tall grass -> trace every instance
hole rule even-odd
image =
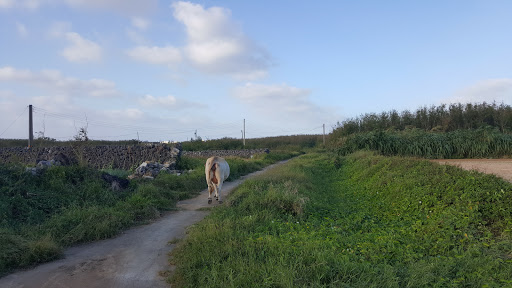
[[[339,155],[347,155],[361,149],[372,150],[377,151],[383,155],[396,155],[429,158],[486,158],[491,157],[496,158],[512,155],[512,134],[504,134],[494,129],[486,128],[472,130],[459,130],[445,133],[427,132],[420,130],[415,130],[403,132],[391,131],[379,131],[363,133],[359,133],[344,137],[340,139],[338,151]]]
[[[14,269],[52,260],[59,257],[63,248],[75,244],[109,238],[130,227],[159,217],[165,211],[174,209],[177,201],[194,196],[207,187],[204,176],[204,159],[189,158],[183,157],[178,164],[183,169],[192,170],[182,175],[160,175],[152,181],[138,180],[131,181],[130,186],[122,191],[112,191],[106,183],[101,180],[101,172],[90,168],[77,166],[67,167],[52,167],[44,171],[43,175],[34,175],[25,172],[24,166],[0,166],[0,276]],[[251,159],[227,158],[233,172],[229,180],[260,169],[280,159],[292,157],[298,153],[270,153]],[[127,175],[121,171],[113,171],[118,175]]]
[[[512,284],[512,212],[509,208],[512,204],[512,185],[494,176],[465,171],[455,167],[437,165],[426,161],[378,156],[368,153],[359,153],[341,158],[337,169],[333,164],[331,155],[310,154],[291,161],[286,165],[252,181],[247,181],[228,197],[226,206],[216,208],[206,219],[190,229],[188,235],[174,251],[170,260],[177,268],[169,280],[177,287],[473,287],[500,287]]]

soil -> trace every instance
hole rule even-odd
[[[208,191],[204,190],[195,198],[177,202],[178,211],[168,213],[151,224],[136,227],[127,231],[115,238],[95,242],[70,248],[65,251],[63,259],[58,260],[40,265],[32,269],[16,272],[0,279],[0,287],[7,288],[37,287],[42,288],[110,287],[136,288],[153,287],[169,287],[162,275],[171,268],[168,262],[168,254],[175,247],[174,240],[184,237],[187,227],[200,221],[210,212],[203,208],[219,206],[215,200],[211,205],[207,204]],[[287,161],[282,161],[257,172],[247,175],[235,181],[224,183],[222,190],[223,197],[227,196],[231,191],[247,179],[262,173]]]
[[[512,159],[440,159],[431,161],[441,164],[447,164],[457,166],[463,169],[470,170],[475,170],[480,172],[489,174],[493,174],[506,180],[512,183]]]

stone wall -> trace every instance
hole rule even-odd
[[[182,154],[183,156],[194,157],[202,157],[221,156],[219,157],[235,156],[244,158],[248,158],[252,155],[264,153],[267,153],[268,149],[246,149],[244,150],[218,150],[196,151],[183,151]]]
[[[72,162],[90,166],[98,169],[105,168],[115,168],[127,170],[136,167],[145,161],[149,161],[163,163],[165,162],[174,163],[178,160],[181,154],[181,143],[173,145],[133,145],[111,146],[106,145],[102,146],[76,146],[72,147],[68,146],[58,147],[34,147],[30,149],[21,147],[5,148],[0,148],[0,163],[21,163],[29,165],[35,165],[37,161],[44,160],[50,160],[64,156]]]
[[[71,163],[87,165],[98,169],[109,168],[128,170],[135,168],[145,161],[174,164],[182,155],[190,157],[209,157],[214,156],[227,157],[232,156],[248,158],[254,155],[268,152],[268,149],[225,150],[191,151],[181,151],[181,143],[168,145],[164,144],[130,145],[112,146],[108,145],[98,146],[67,146],[45,147],[34,147],[30,149],[22,147],[0,148],[0,163],[22,163],[26,165],[33,165],[42,160],[52,160],[63,161],[60,159],[68,159]]]

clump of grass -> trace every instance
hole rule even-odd
[[[363,152],[339,159],[336,168],[330,155],[305,155],[258,179],[247,181],[229,196],[225,206],[216,208],[205,220],[193,227],[172,255],[177,268],[170,280],[177,287],[252,287],[256,286],[303,287],[430,287],[434,286],[493,287],[510,285],[512,272],[512,212],[509,208],[512,200],[512,185],[496,177],[413,159],[385,157]]]
[[[4,272],[14,268],[20,268],[35,264],[49,261],[57,258],[61,256],[62,250],[60,246],[55,243],[48,235],[43,236],[35,240],[29,240],[7,229],[3,228],[0,231],[0,252],[0,272]],[[4,273],[0,273],[1,276]]]

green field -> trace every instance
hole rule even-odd
[[[512,286],[512,185],[494,176],[465,171],[455,167],[437,165],[424,160],[378,156],[369,152],[359,152],[337,159],[329,154],[310,154],[302,156],[263,176],[246,182],[230,195],[224,206],[215,208],[205,220],[191,228],[187,236],[174,252],[170,260],[177,268],[169,280],[178,287],[503,287]]]

